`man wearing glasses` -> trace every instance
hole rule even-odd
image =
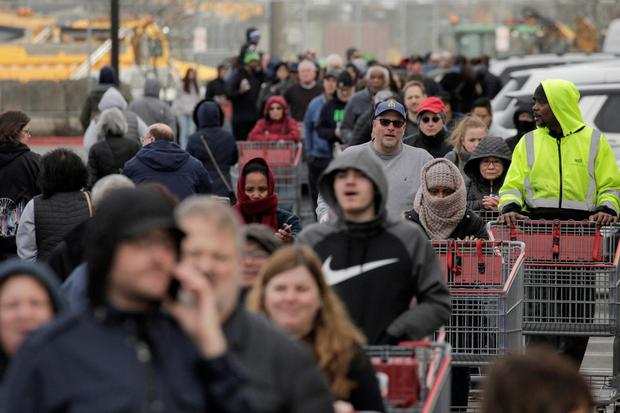
[[[418,109],[417,119],[419,128],[418,133],[405,139],[404,143],[411,146],[421,148],[427,151],[435,158],[444,157],[453,147],[446,142],[447,134],[445,128],[445,114],[446,108],[442,101],[436,97],[428,97],[421,102]]]
[[[386,210],[390,216],[399,216],[401,212],[412,208],[414,198],[420,183],[420,172],[424,164],[433,158],[426,150],[402,144],[406,125],[406,111],[403,105],[392,98],[378,104],[373,116],[371,136],[372,140],[365,144],[348,147],[344,152],[358,152],[367,151],[380,161],[388,183]],[[326,221],[329,217],[329,209],[320,196],[317,211],[320,223]]]

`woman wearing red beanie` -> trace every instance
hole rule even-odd
[[[446,108],[442,101],[436,97],[428,97],[421,102],[418,108],[417,118],[419,129],[419,133],[407,138],[403,141],[405,144],[424,149],[430,153],[435,158],[440,158],[445,156],[453,147],[446,142],[447,134],[445,128],[445,112]]]

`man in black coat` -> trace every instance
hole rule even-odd
[[[249,133],[261,115],[257,107],[257,102],[260,92],[261,86],[264,80],[264,74],[260,66],[259,59],[259,55],[255,52],[249,51],[244,55],[243,64],[227,83],[226,92],[227,96],[232,104],[232,124],[233,134],[237,140],[246,140]]]
[[[148,411],[153,412],[255,412],[247,383],[231,358],[229,348],[216,316],[216,304],[211,291],[206,286],[188,283],[195,270],[177,264],[178,252],[183,233],[175,227],[172,201],[159,191],[147,188],[117,190],[103,201],[89,228],[86,244],[86,259],[89,271],[88,284],[89,308],[59,319],[28,337],[13,360],[6,378],[6,399],[3,408],[5,413],[47,413],[63,411],[103,411],[111,413]],[[187,298],[176,295],[171,287],[174,278]],[[168,311],[163,311],[162,305],[165,300]]]

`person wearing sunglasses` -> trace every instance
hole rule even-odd
[[[447,134],[445,130],[445,106],[439,98],[435,97],[428,97],[421,102],[418,108],[417,120],[420,131],[416,134],[405,138],[404,143],[414,147],[425,149],[435,158],[443,157],[452,150],[452,146],[446,142]]]
[[[403,105],[393,99],[389,99],[378,104],[375,109],[372,122],[371,141],[363,144],[348,147],[343,153],[354,152],[368,152],[372,158],[377,159],[383,167],[388,183],[388,189],[386,203],[386,210],[389,215],[399,217],[402,211],[409,209],[413,203],[414,197],[420,185],[420,172],[424,164],[433,158],[427,151],[407,145],[403,145],[403,137],[406,126],[407,113]],[[328,220],[330,210],[321,194],[318,200],[317,214],[320,223]]]

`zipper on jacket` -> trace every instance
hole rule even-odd
[[[562,204],[563,182],[562,161],[561,148],[561,138],[556,138],[558,151],[559,161],[559,203],[558,208],[560,209],[562,208]]]

